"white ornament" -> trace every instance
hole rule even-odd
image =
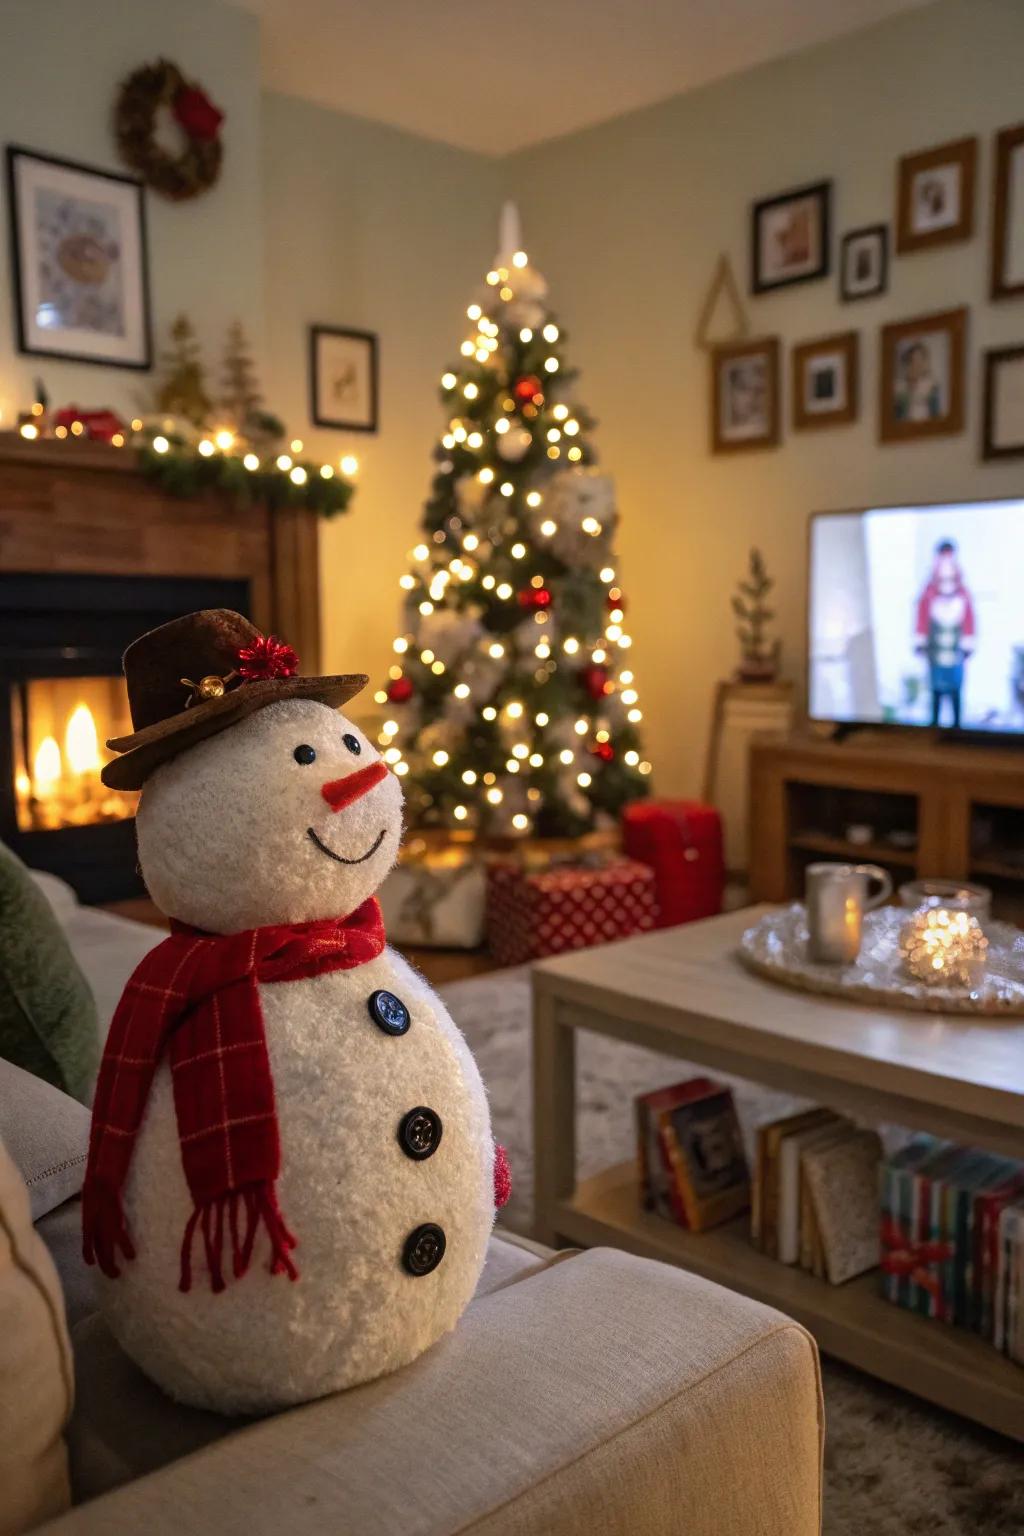
[[[416,630],[417,644],[420,650],[431,649],[436,659],[442,662],[448,671],[458,670],[464,658],[476,649],[482,630],[481,620],[477,611],[440,607],[435,607],[433,614],[421,617]]]
[[[533,441],[532,433],[523,427],[511,427],[507,432],[499,436],[497,440],[497,452],[504,461],[511,463],[518,463],[530,449]]]
[[[557,526],[550,542],[555,554],[568,565],[582,565],[589,569],[596,569],[605,564],[617,521],[614,483],[611,477],[591,468],[564,470],[551,478],[539,512]]]
[[[471,1055],[442,1003],[399,955],[386,948],[378,958],[353,968],[259,985],[281,1142],[280,1207],[297,1239],[298,1280],[270,1274],[261,1233],[248,1271],[214,1295],[197,1242],[192,1290],[178,1291],[180,1244],[194,1205],[183,1172],[169,1065],[160,1062],[133,1151],[125,1192],[125,1213],[137,1253],[117,1278],[102,1281],[102,1304],[111,1330],[134,1361],[175,1399],[220,1413],[263,1413],[367,1381],[406,1365],[454,1326],[477,1286],[493,1221],[493,1151],[486,1097]],[[269,924],[290,924],[348,914],[375,892],[395,859],[401,831],[401,788],[391,774],[339,812],[333,812],[320,787],[378,761],[376,749],[354,724],[324,704],[295,699],[266,706],[159,767],[145,783],[137,819],[139,857],[149,891],[167,913],[211,933],[232,933]],[[396,1130],[409,1110],[422,1104],[443,1115],[443,1139],[427,1164],[402,1154]],[[416,1279],[402,1265],[403,1244],[426,1221],[442,1227],[447,1245],[439,1266]],[[412,1018],[407,1034],[394,1037],[375,1025],[367,1001],[380,990],[401,998]],[[316,761],[304,766],[293,754],[299,743],[315,749]]]

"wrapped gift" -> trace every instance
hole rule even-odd
[[[400,862],[383,883],[379,895],[389,941],[395,944],[442,948],[475,949],[483,943],[486,893],[486,868],[471,847],[439,844],[413,837],[403,851]]]
[[[654,874],[648,866],[627,859],[596,856],[585,864],[550,862],[546,868],[531,869],[519,861],[496,862],[489,867],[487,895],[487,939],[491,955],[502,964],[510,965],[647,931],[655,927],[657,915]]]
[[[623,849],[627,856],[650,866],[655,874],[659,913],[658,926],[670,926],[718,914],[721,910],[725,879],[722,824],[718,811],[710,805],[684,800],[643,800],[629,805],[622,814]]]

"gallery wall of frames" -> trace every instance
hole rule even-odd
[[[894,166],[892,220],[850,228],[842,227],[842,187],[828,178],[759,199],[750,207],[749,306],[734,303],[735,338],[710,348],[712,452],[731,453],[776,447],[787,434],[841,428],[874,411],[881,445],[959,434],[965,430],[967,390],[980,389],[982,402],[979,456],[984,460],[1024,457],[1024,307],[1018,344],[977,352],[972,347],[970,309],[951,290],[948,305],[880,325],[877,378],[863,377],[860,330],[852,323],[858,305],[887,292],[891,262],[941,261],[944,249],[975,239],[980,197],[991,198],[987,303],[1024,298],[1024,122],[999,130],[989,143],[969,136],[901,156]],[[788,352],[767,323],[772,293],[815,281],[835,283],[836,326],[832,331],[793,343]],[[735,282],[729,269],[716,273],[715,288]],[[785,377],[788,372],[788,411],[784,409]]]

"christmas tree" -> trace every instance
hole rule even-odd
[[[612,482],[595,468],[594,421],[576,397],[563,334],[547,303],[547,284],[520,247],[515,209],[505,206],[498,255],[476,302],[470,304],[460,360],[443,373],[439,386],[447,424],[435,452],[436,468],[410,570],[399,579],[405,600],[388,683],[375,696],[388,709],[380,739],[395,772],[406,777],[408,814],[417,827],[472,828],[486,835],[574,836],[614,821],[625,803],[646,793],[651,766],[642,756],[638,696],[628,664],[631,641],[623,626],[626,603],[616,575],[613,547],[617,517]]]
[[[180,314],[170,326],[170,345],[163,354],[162,361],[166,373],[158,388],[156,396],[157,410],[169,415],[181,417],[198,428],[203,428],[208,422],[212,409],[212,404],[206,392],[205,379],[199,343],[191,322],[185,314]]]

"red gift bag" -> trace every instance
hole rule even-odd
[[[622,821],[624,852],[631,858],[651,866],[655,875],[660,927],[671,926],[718,914],[721,910],[725,879],[722,827],[720,813],[711,805],[683,800],[643,800],[627,806]]]
[[[602,943],[655,928],[657,920],[654,872],[646,865],[619,857],[591,866],[565,864],[532,871],[513,863],[495,863],[488,870],[487,922],[488,947],[493,957],[504,965],[518,964],[527,960]]]

